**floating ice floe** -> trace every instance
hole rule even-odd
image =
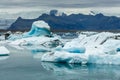
[[[2,46],[0,48],[0,56],[8,56],[10,52],[9,51],[6,47]]]
[[[63,48],[59,49],[56,50],[50,53],[44,54],[41,59],[43,61],[53,62],[57,62],[74,63],[78,63],[85,64],[89,63],[102,64],[115,64],[119,65],[120,63],[120,36],[119,36],[120,34],[116,34],[107,32],[104,32],[100,33],[89,36],[84,35],[80,34],[80,36],[78,38],[74,39],[70,42],[66,43]]]

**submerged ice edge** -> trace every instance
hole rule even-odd
[[[60,63],[64,63],[77,64],[75,63],[80,64],[84,64],[82,65],[86,64],[84,65],[89,64],[103,64],[116,65],[120,65],[120,56],[119,58],[120,54],[112,55],[107,54],[101,55],[93,55],[95,54],[91,55],[93,54],[87,55],[83,54],[79,54],[69,53],[71,54],[64,52],[57,53],[56,51],[56,54],[52,53],[47,53],[42,55],[41,60],[41,61],[46,62],[51,62]],[[61,54],[62,53],[64,54]]]

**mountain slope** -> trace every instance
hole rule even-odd
[[[68,15],[68,16],[64,14],[59,16],[57,16],[54,14],[43,14],[37,18],[35,19],[23,19],[20,17],[10,26],[11,27],[7,29],[10,30],[28,30],[30,29],[33,22],[39,20],[44,20],[46,22],[51,26],[51,30],[54,31],[63,31],[61,30],[69,31],[84,30],[119,30],[120,28],[120,19],[119,17],[111,16],[104,16],[104,15],[100,13],[101,14],[91,15],[78,14],[74,14]]]

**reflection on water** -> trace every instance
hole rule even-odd
[[[93,64],[89,65],[85,65],[71,64],[66,64],[50,63],[43,62],[41,63],[44,68],[49,71],[52,71],[56,76],[58,80],[120,80],[120,66],[106,65],[91,65]]]
[[[35,52],[31,50],[35,50],[31,48],[30,50],[27,49],[21,50],[9,47],[7,48],[11,51],[10,56],[0,56],[0,80],[120,80],[120,65],[97,65],[91,64],[87,65],[73,64],[52,63],[42,62],[40,60],[41,56],[45,53],[39,51]]]
[[[0,56],[0,61],[1,61],[5,60],[9,58],[9,55],[4,55],[6,56]]]

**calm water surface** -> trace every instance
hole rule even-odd
[[[1,56],[0,59],[0,80],[120,80],[120,66],[110,65],[84,65],[62,64],[53,63],[41,62],[40,59],[40,55],[44,53],[32,53],[32,51],[30,50],[17,50],[13,48],[7,48],[11,51],[10,56]]]

